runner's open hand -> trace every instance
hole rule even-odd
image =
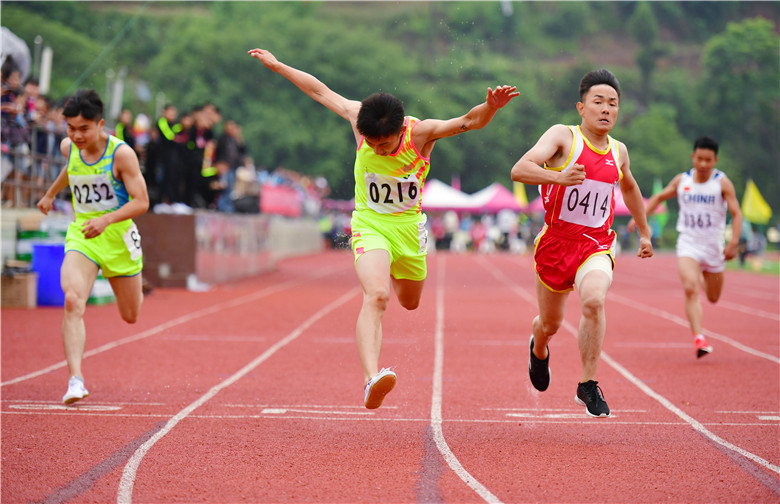
[[[279,62],[274,55],[270,52],[263,49],[258,48],[247,51],[249,55],[259,60],[267,67],[272,70],[277,66]]]
[[[493,108],[501,108],[511,101],[514,97],[519,96],[520,93],[516,91],[516,86],[498,86],[495,91],[488,87],[488,92],[486,100],[489,106]]]

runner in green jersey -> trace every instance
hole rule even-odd
[[[356,326],[357,345],[364,376],[364,405],[370,409],[379,407],[387,393],[396,385],[396,374],[390,369],[378,369],[382,337],[382,319],[393,290],[401,306],[409,310],[416,309],[420,302],[426,271],[427,236],[420,198],[428,171],[431,152],[437,140],[486,126],[498,110],[519,95],[514,86],[499,86],[495,90],[488,88],[486,100],[462,116],[446,120],[427,119],[422,121],[405,115],[401,100],[387,93],[376,93],[361,101],[349,100],[334,92],[315,77],[278,61],[269,51],[254,48],[247,53],[259,60],[269,69],[284,76],[310,97],[348,121],[352,127],[357,146],[355,167],[356,207],[352,219],[352,246],[355,257],[355,269],[363,291],[363,302]]]
[[[66,239],[66,251],[61,270],[61,285],[65,296],[62,334],[66,359],[70,374],[68,389],[63,399],[63,403],[70,404],[87,396],[81,366],[85,345],[86,335],[83,317],[91,290],[100,269],[109,281],[115,294],[120,315],[128,323],[136,322],[142,302],[142,258],[139,233],[131,219],[146,212],[149,205],[147,190],[135,152],[128,145],[104,131],[103,106],[102,100],[94,90],[81,91],[70,97],[64,107],[63,114],[66,120],[68,137],[62,141],[60,148],[68,162],[36,206],[47,215],[57,194],[67,186],[71,188],[76,219],[68,228]]]

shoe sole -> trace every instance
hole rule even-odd
[[[593,415],[587,408],[587,406],[579,397],[575,395],[575,402],[580,405],[586,407],[586,412],[588,416],[595,418],[602,418],[609,417],[611,416],[611,412],[606,414],[597,415]]]
[[[368,409],[375,409],[380,407],[385,397],[394,387],[396,383],[396,377],[392,375],[386,375],[373,384],[368,397],[365,402],[365,407]]]
[[[697,349],[697,358],[700,358],[712,352],[713,348],[710,346],[706,347]]]
[[[63,401],[63,404],[68,405],[72,404],[82,399],[86,398],[89,394],[88,393],[83,396],[79,397],[80,396],[72,397],[68,398]]]
[[[531,373],[532,355],[532,351],[530,348],[531,342],[533,339],[533,334],[529,341],[529,363],[528,361],[529,378],[531,382],[533,387],[537,390],[541,392],[546,391],[549,386],[551,379],[551,371],[548,364],[547,371],[548,377],[546,386],[544,388],[540,388],[536,386],[531,378]],[[548,350],[548,360],[549,358],[549,348]]]

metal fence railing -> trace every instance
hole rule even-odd
[[[34,208],[64,166],[65,160],[59,149],[60,136],[48,131],[36,127],[31,129],[29,143],[23,142],[16,145],[3,144],[2,158],[0,166],[2,173],[2,204],[4,208]],[[69,188],[57,195],[58,199],[70,200]]]

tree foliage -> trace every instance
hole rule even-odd
[[[621,115],[613,135],[628,144],[633,172],[647,195],[656,176],[666,181],[687,167],[694,138],[707,133],[721,141],[721,158],[740,195],[747,177],[756,180],[769,203],[778,210],[778,130],[780,119],[780,44],[777,34],[780,6],[777,2],[292,2],[2,2],[2,23],[33,46],[37,34],[55,51],[51,97],[59,98],[74,85],[106,89],[106,72],[127,68],[124,104],[154,118],[163,99],[183,111],[210,100],[222,108],[223,116],[241,123],[250,153],[257,165],[271,169],[278,166],[327,177],[337,197],[350,198],[353,188],[354,141],[348,124],[245,54],[253,47],[268,48],[283,61],[314,75],[340,94],[358,100],[376,91],[387,91],[401,98],[409,114],[422,118],[450,118],[464,113],[484,99],[488,87],[516,84],[521,94],[484,129],[444,140],[434,149],[431,176],[447,180],[459,174],[464,190],[475,191],[496,180],[509,186],[509,169],[552,123],[578,124],[576,107],[579,78],[590,69],[606,66],[617,75],[623,88]]]

